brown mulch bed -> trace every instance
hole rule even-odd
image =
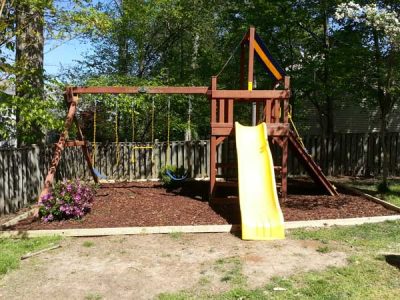
[[[157,182],[138,182],[105,184],[98,190],[92,211],[81,220],[72,220],[48,223],[42,223],[31,218],[21,222],[8,230],[49,229],[117,227],[142,226],[193,225],[220,224],[240,224],[240,212],[238,204],[228,204],[211,207],[206,200],[208,189],[208,182],[186,182],[181,188],[167,189]],[[308,180],[293,180],[288,183],[290,196],[284,201],[280,201],[285,221],[328,219],[391,215],[397,214],[395,211],[389,210],[378,204],[358,196],[347,194],[342,191],[338,197],[325,196],[318,187]]]

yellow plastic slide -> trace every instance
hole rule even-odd
[[[235,125],[238,166],[239,194],[242,225],[242,239],[247,240],[263,240],[284,239],[284,222],[278,199],[274,173],[274,166],[267,138],[267,128],[265,123],[255,126],[244,126],[236,122]]]

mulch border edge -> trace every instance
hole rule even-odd
[[[335,182],[335,185],[343,189],[356,194],[357,195],[367,198],[367,199],[379,204],[390,210],[393,210],[400,213],[400,207],[381,199],[363,192],[355,188],[348,186],[344,184]]]
[[[35,209],[32,209],[28,211],[23,213],[22,214],[15,217],[0,225],[0,228],[6,228],[15,225],[20,221],[24,220],[31,216],[35,213]]]
[[[183,233],[223,233],[236,232],[240,230],[240,225],[197,225],[193,226],[165,226],[143,227],[127,227],[105,228],[70,229],[48,230],[7,231],[0,232],[0,238],[19,238],[36,237],[49,236],[84,237],[104,236],[123,235],[154,234]],[[291,221],[285,223],[285,229],[308,228],[316,227],[318,228],[325,227],[359,225],[369,223],[378,223],[386,221],[391,221],[400,220],[400,215],[393,215],[389,216],[364,217],[360,218],[336,219],[313,220],[307,221]]]

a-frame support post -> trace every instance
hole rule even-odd
[[[289,139],[287,135],[287,134],[283,136],[282,151],[281,174],[281,195],[282,199],[286,199],[287,197],[287,188],[288,182],[287,184],[288,172],[288,163]],[[282,120],[284,124],[288,124],[289,120],[288,115],[289,117],[289,99],[284,99],[283,104],[283,120]],[[285,76],[284,81],[284,89],[286,90],[290,90],[290,78],[289,76]]]
[[[216,170],[217,158],[216,159],[217,151],[217,138],[218,137],[213,134],[213,128],[211,128],[210,147],[210,185],[209,198],[210,204],[213,200],[213,199],[215,191],[216,175],[217,169]],[[213,76],[212,78],[211,87],[211,125],[215,124],[217,120],[217,106],[216,99],[212,98],[213,90],[214,92],[217,88],[217,77]]]
[[[65,97],[66,101],[68,104],[68,111],[66,119],[64,125],[64,131],[60,134],[59,141],[55,145],[55,149],[51,163],[51,164],[45,179],[44,186],[39,196],[39,202],[43,195],[47,194],[51,190],[54,179],[59,162],[61,158],[62,152],[64,149],[69,130],[75,117],[76,110],[78,101],[78,97],[73,95],[70,90],[67,90]]]
[[[251,26],[249,30],[249,45],[248,66],[248,90],[253,90],[254,64],[254,49],[255,31],[255,27]],[[254,127],[257,123],[257,106],[256,102],[252,102],[252,124]]]
[[[97,176],[94,171],[92,162],[90,154],[81,129],[80,125],[75,115],[74,118],[74,122],[77,128],[78,137],[79,139],[80,140],[84,142],[81,147],[83,153],[88,166],[91,174],[95,183],[98,183],[99,181]]]

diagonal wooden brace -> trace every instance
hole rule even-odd
[[[76,126],[79,140],[83,141],[83,145],[81,145],[81,148],[90,171],[94,181],[97,183],[99,182],[98,178],[95,172],[94,172],[91,156],[89,153],[88,146],[87,148],[86,142],[76,115],[74,117],[74,122]]]
[[[55,145],[55,149],[51,163],[51,164],[45,179],[44,186],[39,196],[38,203],[42,197],[50,192],[54,179],[59,162],[60,161],[62,152],[64,149],[69,130],[71,126],[75,116],[78,101],[78,97],[73,95],[69,89],[65,95],[65,97],[67,102],[69,106],[67,116],[64,125],[64,130],[61,134],[58,141]]]

